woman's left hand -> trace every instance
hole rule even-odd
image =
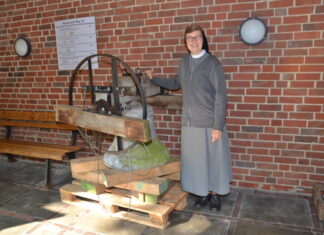
[[[212,143],[213,143],[217,141],[221,138],[222,134],[222,131],[218,130],[214,130],[216,129],[212,130]]]

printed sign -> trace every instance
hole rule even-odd
[[[66,20],[58,21],[55,22],[55,28],[57,49],[59,70],[74,70],[78,63],[86,57],[93,54],[97,54],[96,29],[95,21],[95,17],[86,17],[82,18],[78,18]],[[92,59],[92,68],[98,68],[97,58]],[[83,69],[87,69],[87,63],[85,63]]]

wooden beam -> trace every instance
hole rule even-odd
[[[182,109],[182,96],[176,95],[159,95],[155,96],[149,97],[147,99],[147,103],[152,106],[157,108],[170,109]]]
[[[72,177],[78,179],[78,176],[93,170],[102,170],[108,168],[104,164],[101,156],[94,156],[92,157],[84,157],[70,160],[70,164],[72,175]]]
[[[172,186],[168,189],[168,190],[162,197],[159,201],[160,204],[171,206],[174,209],[178,210],[182,210],[186,205],[186,201],[181,201],[187,197],[188,193],[183,191],[179,182],[177,182]],[[179,203],[183,203],[179,205],[178,206]]]
[[[150,132],[150,128],[149,121],[137,118],[127,117],[121,117],[113,115],[109,116],[96,113],[87,112],[77,108],[70,106],[56,106],[56,121],[78,126],[82,128],[89,129],[117,136],[120,136],[125,138],[142,142],[147,142],[151,140]]]
[[[161,177],[169,180],[180,181],[180,172],[176,172],[171,174],[161,176]]]
[[[120,188],[130,190],[143,193],[148,193],[154,195],[160,195],[165,192],[168,188],[168,180],[164,178],[156,177],[153,178],[130,182],[123,184],[116,185],[113,187]]]
[[[139,180],[148,179],[159,176],[179,172],[181,168],[180,158],[174,158],[169,162],[164,165],[152,168],[145,170],[141,170],[127,171],[107,168],[103,169],[99,169],[103,167],[102,166],[99,161],[99,164],[95,165],[95,163],[91,163],[93,169],[88,171],[78,172],[72,170],[76,168],[71,166],[73,177],[80,180],[83,180],[98,184],[103,184],[107,187],[113,187],[113,186]],[[77,168],[81,169],[81,164]],[[71,163],[74,161],[73,159]]]
[[[142,75],[140,81],[142,89],[143,87],[144,93],[144,94],[146,97],[153,96],[157,95],[161,93],[161,88],[158,86],[154,85],[146,75]],[[137,89],[135,83],[131,77],[129,76],[122,76],[120,77],[119,78],[119,86],[122,87],[126,87],[130,89],[131,90],[131,94],[125,94],[128,95],[132,95],[137,97],[138,99]]]

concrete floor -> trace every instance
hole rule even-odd
[[[295,235],[324,234],[324,221],[318,221],[314,206],[310,197],[287,194],[271,193],[242,189],[233,189],[231,193],[222,199],[222,211],[211,211],[207,208],[195,208],[193,204],[195,199],[191,194],[188,198],[188,205],[183,211],[171,213],[169,217],[170,224],[167,229],[162,230],[123,220],[113,219],[105,210],[84,209],[70,205],[61,202],[58,190],[61,186],[71,181],[69,167],[62,165],[54,165],[53,177],[54,189],[45,191],[41,190],[43,180],[44,164],[19,159],[16,163],[9,163],[6,158],[0,156],[0,234],[85,234],[89,235],[96,234],[143,235],[154,234],[185,234],[244,235]]]

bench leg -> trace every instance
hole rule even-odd
[[[51,178],[52,170],[51,172],[52,160],[50,159],[46,159],[45,162],[45,176],[44,189],[52,188],[54,186],[51,183]]]
[[[17,161],[13,154],[6,154],[8,161],[9,162],[16,162]]]

